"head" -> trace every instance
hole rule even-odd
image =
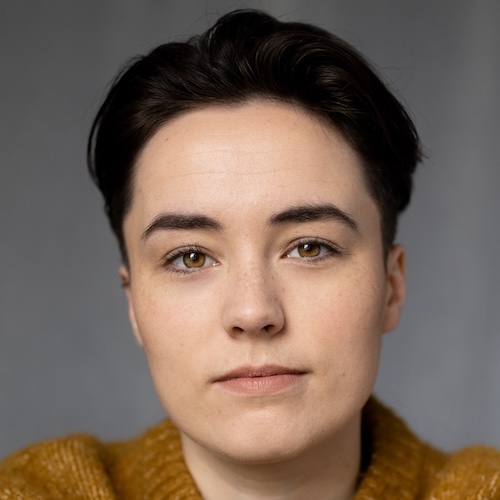
[[[124,259],[121,274],[128,298],[130,320],[139,343],[144,347],[160,400],[179,427],[188,464],[220,458],[241,463],[271,463],[306,455],[313,450],[330,455],[335,451],[355,468],[360,437],[359,414],[373,387],[378,365],[381,334],[396,327],[404,294],[403,249],[393,244],[397,217],[409,201],[412,173],[420,154],[414,127],[403,109],[361,57],[345,43],[318,28],[296,23],[281,23],[260,12],[237,12],[224,17],[204,35],[179,44],[165,44],[132,64],[113,85],[93,125],[89,152],[91,171],[104,196],[110,222],[118,238]]]
[[[170,43],[161,45],[145,56],[135,59],[119,74],[97,115],[92,127],[88,148],[88,160],[91,176],[103,194],[106,210],[112,229],[118,240],[123,261],[127,263],[127,252],[123,235],[123,221],[132,203],[134,168],[138,155],[146,143],[163,124],[186,112],[208,106],[231,106],[262,98],[298,105],[309,113],[323,119],[341,133],[362,160],[365,180],[381,214],[381,235],[386,255],[395,238],[398,217],[410,201],[413,173],[421,155],[419,141],[412,122],[401,105],[357,51],[339,38],[314,26],[298,23],[283,23],[261,12],[238,11],[222,17],[217,24],[200,37],[195,37],[184,43]]]

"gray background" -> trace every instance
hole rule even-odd
[[[88,179],[84,161],[86,134],[107,83],[127,58],[176,37],[205,30],[221,14],[238,7],[260,7],[287,20],[303,20],[320,24],[353,43],[379,67],[383,76],[405,102],[416,121],[429,157],[418,174],[413,205],[403,218],[399,238],[407,245],[409,293],[404,319],[398,331],[386,337],[377,393],[397,409],[419,434],[446,449],[477,441],[500,445],[500,276],[499,185],[500,2],[492,1],[352,1],[124,1],[1,1],[0,5],[0,456],[36,440],[76,431],[90,432],[107,439],[127,438],[163,417],[156,399],[142,352],[135,344],[126,319],[126,306],[117,275],[118,253],[101,210],[101,200]]]

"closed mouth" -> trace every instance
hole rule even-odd
[[[214,380],[214,382],[223,382],[240,378],[255,378],[270,377],[282,375],[302,375],[306,372],[297,369],[275,365],[266,365],[257,367],[249,366],[244,366],[230,371]]]

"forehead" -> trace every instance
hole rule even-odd
[[[151,220],[163,212],[202,213],[221,220],[222,225],[256,224],[291,206],[310,204],[334,204],[354,216],[370,210],[375,213],[374,222],[379,225],[377,208],[365,185],[360,159],[338,131],[301,108],[287,104],[263,101],[228,107],[209,107],[185,113],[161,127],[145,145],[136,163],[132,188],[132,204],[124,222],[124,229],[127,234],[127,219],[134,219],[137,230],[144,229]]]

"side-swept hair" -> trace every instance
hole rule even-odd
[[[362,160],[368,187],[381,212],[383,246],[386,252],[393,243],[399,214],[409,204],[412,188],[412,175],[421,157],[420,144],[414,125],[405,110],[358,52],[348,44],[332,34],[308,24],[281,22],[262,12],[245,10],[227,14],[205,33],[181,43],[177,42],[161,45],[146,55],[132,60],[116,78],[93,123],[88,144],[88,162],[90,174],[103,195],[106,212],[119,243],[123,260],[127,261],[123,232],[123,220],[131,205],[133,170],[139,152],[160,126],[180,114],[211,105],[241,104],[257,98],[269,98],[298,105],[326,121],[340,131]]]

